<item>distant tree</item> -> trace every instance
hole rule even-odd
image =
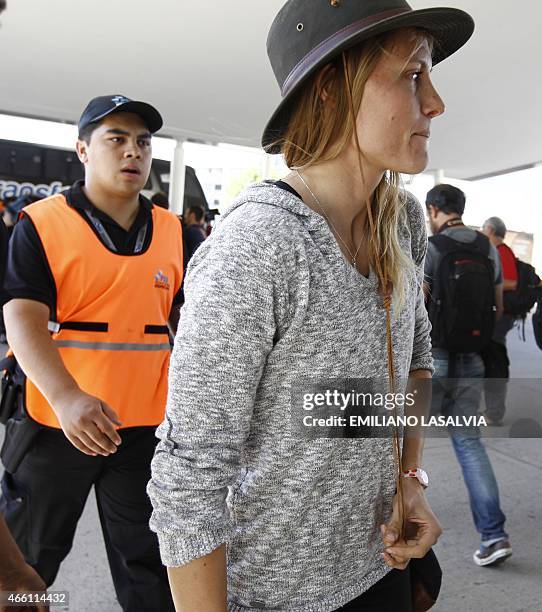
[[[234,199],[249,185],[262,180],[261,170],[257,168],[248,168],[239,172],[239,174],[233,176],[230,180],[226,190],[227,196],[230,201]]]

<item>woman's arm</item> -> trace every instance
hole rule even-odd
[[[409,380],[408,391],[416,394],[416,402],[413,408],[405,408],[405,413],[409,414],[414,414],[419,420],[422,416],[426,417],[429,416],[431,396],[431,382],[432,375],[430,370],[415,370],[410,373]],[[402,454],[402,470],[407,470],[422,467],[424,442],[424,429],[421,427],[409,427],[405,433]]]
[[[431,399],[431,380],[433,369],[433,360],[431,352],[431,328],[425,304],[423,285],[424,271],[424,262],[427,249],[427,238],[423,213],[418,203],[413,201],[410,205],[410,217],[412,233],[412,254],[418,277],[418,290],[415,311],[415,321],[413,347],[407,392],[416,394],[416,400],[413,406],[405,409],[405,414],[420,417],[429,415]],[[421,485],[415,478],[404,478],[403,483],[405,521],[411,528],[407,535],[407,541],[399,540],[402,515],[399,508],[399,498],[395,496],[392,516],[389,522],[381,527],[382,535],[386,549],[383,555],[385,562],[391,567],[404,570],[410,559],[423,557],[436,542],[442,532],[440,524],[430,508]],[[405,428],[402,455],[402,470],[423,467],[424,430],[422,426]]]
[[[243,214],[231,218],[199,248],[190,264],[185,286],[185,299],[170,365],[168,399],[165,420],[157,431],[159,442],[152,463],[152,478],[147,489],[153,506],[150,526],[157,533],[163,562],[169,568],[179,610],[191,610],[195,600],[205,597],[222,606],[225,576],[223,545],[231,539],[234,527],[226,502],[229,489],[238,476],[245,443],[250,431],[256,394],[266,360],[272,348],[276,329],[275,292],[283,289],[275,280],[278,266],[276,249],[255,229],[243,230]]]
[[[385,550],[383,554],[384,561],[391,567],[397,569],[405,569],[411,558],[422,558],[437,541],[443,531],[440,524],[430,507],[421,484],[416,478],[402,478],[403,505],[401,510],[399,496],[395,495],[392,516],[389,522],[381,527]],[[408,416],[413,414],[419,419],[429,414],[431,398],[431,370],[417,370],[410,373],[409,382],[409,392],[416,390],[416,402],[413,408],[408,409]],[[424,427],[420,425],[414,427],[405,427],[402,452],[402,470],[414,469],[423,467]],[[399,539],[403,521],[405,525],[405,539]]]
[[[227,612],[226,548],[222,545],[211,553],[179,567],[168,567],[168,573],[169,581],[173,598],[177,612],[200,612],[204,610],[208,612]]]

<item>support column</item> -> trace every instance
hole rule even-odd
[[[183,210],[184,195],[185,189],[185,174],[186,172],[184,160],[184,141],[177,141],[171,166],[170,173],[169,198],[170,206],[171,211],[178,215],[182,214]]]
[[[434,185],[436,185],[444,182],[445,176],[445,174],[444,169],[438,169],[433,172],[434,181]]]
[[[271,156],[267,154],[262,151],[261,156],[262,154],[262,180],[268,180],[272,178],[271,176],[272,158]]]

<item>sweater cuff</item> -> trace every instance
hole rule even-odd
[[[184,565],[196,559],[204,556],[210,553],[221,545],[228,542],[231,538],[231,529],[227,527],[203,530],[196,533],[188,534],[181,532],[174,533],[170,532],[157,532],[162,563],[168,567],[176,567]]]
[[[434,364],[432,356],[427,356],[429,357],[414,359],[412,360],[409,371],[411,372],[417,370],[426,370],[430,371],[433,376],[435,371]]]

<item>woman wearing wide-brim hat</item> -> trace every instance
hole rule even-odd
[[[413,437],[399,450],[397,438],[347,439],[302,437],[295,429],[297,393],[329,379],[386,379],[399,386],[401,380],[430,378],[432,369],[429,326],[420,287],[426,244],[424,215],[418,203],[400,189],[399,173],[416,174],[426,167],[431,121],[444,112],[444,104],[431,83],[430,68],[459,49],[473,33],[473,20],[462,11],[446,8],[413,11],[404,0],[289,0],[277,16],[269,33],[268,52],[284,98],[264,130],[263,145],[268,152],[282,153],[291,172],[284,180],[251,186],[236,200],[212,235],[194,255],[187,274],[184,304],[171,364],[167,417],[160,429],[149,492],[154,508],[151,526],[157,532],[178,610],[199,612],[260,610],[333,611],[338,609],[410,612],[413,578],[408,561],[425,556],[442,531],[426,500],[423,489],[422,442]],[[407,546],[403,538],[403,520],[420,527]],[[412,477],[395,479],[402,469]]]

